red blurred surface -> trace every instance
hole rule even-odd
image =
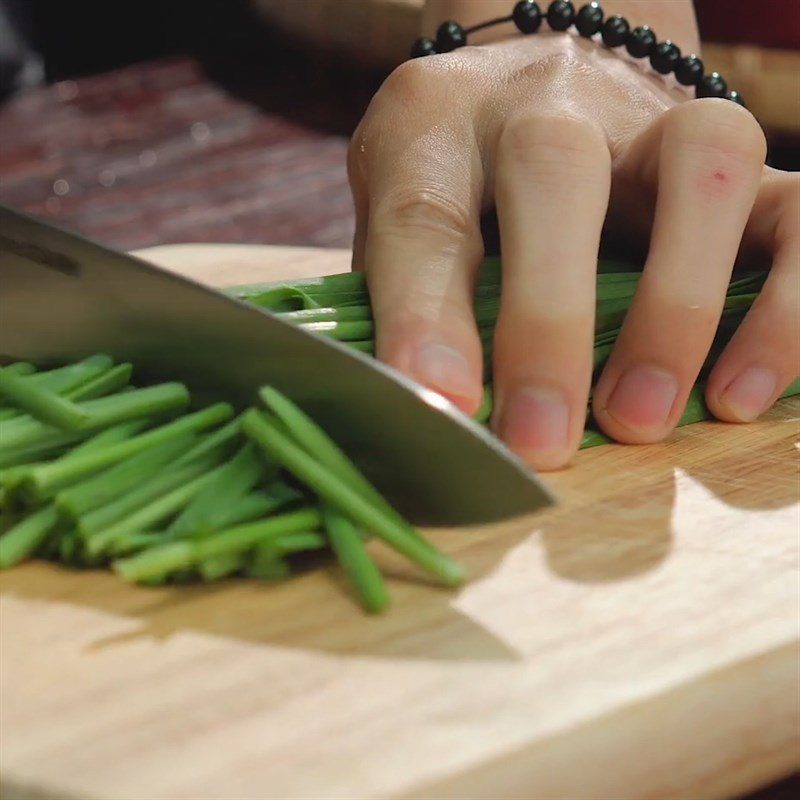
[[[800,0],[695,0],[695,4],[702,41],[726,43],[751,44],[774,48],[800,49]]]

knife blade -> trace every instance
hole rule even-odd
[[[529,468],[486,431],[438,395],[422,387],[383,364],[334,341],[313,335],[263,309],[243,303],[186,278],[0,205],[0,358],[45,363],[70,362],[99,351],[135,365],[138,379],[184,381],[197,402],[225,399],[242,408],[255,402],[259,386],[270,384],[289,396],[326,429],[384,494],[415,521],[433,524],[483,523],[534,511],[553,502],[552,495]]]

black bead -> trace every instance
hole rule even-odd
[[[542,13],[537,3],[530,0],[521,0],[515,6],[512,14],[514,23],[520,32],[527,34],[535,33],[539,29],[542,19]]]
[[[438,52],[437,46],[435,41],[428,37],[421,37],[415,41],[410,52],[410,57],[411,59],[432,55]]]
[[[650,60],[651,65],[655,71],[665,75],[673,71],[681,56],[680,49],[669,40],[657,44],[651,53]]]
[[[691,55],[681,58],[675,67],[675,74],[679,83],[686,86],[691,86],[696,85],[702,80],[704,73],[704,65],[701,59],[692,53]]]
[[[602,8],[598,2],[592,2],[583,6],[578,12],[575,19],[575,26],[581,36],[588,38],[599,32],[602,26],[604,16]]]
[[[446,21],[439,26],[436,39],[439,51],[443,53],[447,53],[466,45],[467,41],[466,34],[463,27],[456,22],[452,21]]]
[[[550,5],[547,12],[547,18],[550,28],[556,31],[566,31],[574,21],[575,15],[575,10],[573,4],[567,0],[553,0]]]
[[[617,47],[622,45],[626,42],[630,29],[628,21],[620,15],[615,15],[607,19],[602,28],[602,35],[603,43],[609,47]]]
[[[697,85],[696,90],[696,97],[701,98],[708,98],[710,97],[721,98],[726,96],[727,88],[727,84],[723,77],[717,72],[713,72],[705,75]]]
[[[741,106],[746,108],[746,105],[742,97],[739,92],[735,90],[732,90],[727,93],[727,99],[740,105]]]
[[[636,58],[644,58],[651,54],[656,43],[656,36],[653,30],[646,26],[639,26],[629,32],[625,42],[627,51],[632,56]]]

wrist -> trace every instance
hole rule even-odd
[[[618,14],[627,18],[632,27],[647,25],[656,31],[660,39],[669,39],[677,43],[685,53],[700,53],[700,42],[694,9],[693,0],[603,0],[602,4],[607,17]],[[422,35],[433,36],[441,23],[446,20],[457,20],[465,27],[470,27],[491,19],[508,16],[515,0],[426,0],[422,20]],[[471,43],[481,44],[520,34],[512,22],[474,33],[470,38]],[[546,10],[549,0],[540,0],[541,9]],[[576,10],[582,4],[576,0]]]
[[[577,10],[572,0],[555,0],[541,6],[534,0],[519,0],[503,14],[475,24],[468,24],[450,19],[441,23],[437,29],[435,39],[424,35],[415,41],[410,54],[414,58],[448,53],[475,42],[475,36],[492,29],[497,36],[497,29],[511,25],[527,36],[534,35],[545,25],[544,29],[562,33],[574,28],[585,40],[601,41],[608,49],[623,49],[635,59],[648,59],[653,70],[665,76],[673,74],[679,84],[692,88],[698,98],[726,98],[741,105],[745,105],[739,93],[729,88],[723,77],[716,72],[707,73],[703,63],[692,50],[685,56],[679,46],[669,39],[658,39],[649,25],[632,25],[627,18],[619,14],[606,15],[597,0],[581,5]],[[498,12],[500,0],[491,0],[491,4],[482,2],[480,7]]]

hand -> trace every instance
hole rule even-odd
[[[800,370],[800,186],[797,176],[764,167],[766,147],[763,133],[750,112],[726,100],[687,100],[639,64],[567,34],[539,34],[404,63],[385,81],[354,136],[348,164],[357,213],[353,268],[367,270],[377,327],[377,356],[448,397],[469,414],[478,407],[481,390],[481,347],[472,311],[472,284],[484,251],[478,222],[482,211],[496,207],[502,244],[503,292],[494,348],[495,428],[511,447],[539,469],[566,465],[580,443],[591,380],[595,275],[601,229],[632,241],[649,239],[649,252],[640,286],[616,346],[594,392],[593,411],[604,432],[625,443],[653,442],[666,437],[676,424],[713,339],[731,272],[740,248],[773,263],[764,290],[707,380],[707,402],[719,419],[749,422],[770,406]]]

